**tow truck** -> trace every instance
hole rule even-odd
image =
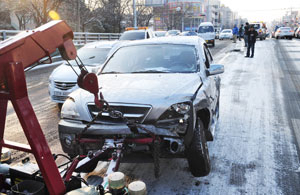
[[[70,27],[62,20],[52,21],[38,28],[31,31],[25,31],[0,43],[0,152],[3,147],[34,154],[38,167],[37,171],[32,175],[31,180],[24,179],[22,187],[21,183],[11,186],[6,179],[10,177],[8,173],[11,167],[4,164],[0,164],[0,188],[1,192],[21,194],[27,192],[34,194],[45,194],[58,195],[68,193],[73,194],[85,192],[92,194],[104,194],[108,193],[115,194],[127,194],[129,190],[135,194],[146,194],[146,185],[141,181],[129,184],[127,192],[125,185],[124,173],[117,172],[119,167],[123,146],[124,140],[105,140],[104,146],[98,151],[70,159],[69,165],[64,171],[60,171],[55,162],[57,155],[53,156],[48,145],[29,99],[27,89],[24,71],[26,68],[30,67],[43,58],[48,56],[51,62],[51,54],[58,49],[61,55],[64,60],[76,60],[81,71],[77,81],[79,86],[93,94],[95,103],[100,111],[109,106],[99,90],[97,76],[93,73],[89,73],[77,55],[75,47],[73,43],[73,33]],[[4,139],[4,133],[8,102],[11,102],[20,122],[27,139],[30,146],[5,140]],[[81,189],[81,184],[82,178],[74,177],[74,173],[84,173],[92,171],[97,166],[98,160],[104,160],[111,161],[102,183],[97,186],[97,188]],[[35,181],[40,180],[41,183],[46,185],[46,189],[40,188],[33,193],[31,187],[39,185]],[[78,135],[78,142],[88,141]],[[135,124],[129,124],[133,131],[137,128]],[[155,134],[153,137],[145,141],[155,141]],[[130,140],[138,143],[146,140]],[[17,171],[21,172],[26,170],[21,168]],[[17,193],[13,190],[19,190]]]

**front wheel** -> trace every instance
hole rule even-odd
[[[207,176],[210,172],[210,163],[208,149],[207,142],[205,136],[204,127],[202,122],[200,118],[197,118],[195,130],[194,128],[194,135],[190,147],[186,149],[186,153],[189,166],[191,172],[194,177],[200,177]]]

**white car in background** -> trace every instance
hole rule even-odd
[[[289,27],[280,27],[280,29],[279,27],[275,33],[275,37],[276,39],[283,38],[290,39],[290,40],[292,39],[294,35],[294,31]]]
[[[198,30],[198,36],[199,36],[205,40],[207,44],[212,44],[213,48],[215,45],[215,37],[216,35],[214,27],[212,23],[210,22],[203,22],[199,25]]]
[[[232,29],[226,29],[222,30],[219,36],[219,40],[228,39],[233,39],[233,34]]]
[[[78,75],[80,74],[80,70],[75,60],[68,61],[72,67],[69,66],[67,62],[65,62],[61,65],[54,69],[49,78],[49,83],[48,88],[51,101],[58,103],[60,107],[64,102],[70,93],[78,88],[77,81]],[[112,49],[119,41],[99,41],[97,42],[89,43],[84,46],[77,51],[77,54],[89,72],[94,72],[95,74],[102,65],[106,59],[108,55]],[[76,72],[75,74],[74,69]]]

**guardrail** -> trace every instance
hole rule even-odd
[[[98,33],[80,32],[74,32],[74,40],[73,40],[75,45],[83,45],[87,43],[103,40],[118,40],[121,34],[119,33]],[[23,31],[13,30],[0,30],[0,40],[4,40],[16,35],[17,34]]]

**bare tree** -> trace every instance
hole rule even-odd
[[[50,18],[48,14],[50,10],[57,11],[59,7],[64,1],[65,0],[31,0],[31,10],[36,26],[39,26],[46,23],[50,21]]]
[[[126,15],[129,11],[132,0],[98,0],[99,4],[99,8],[96,10],[98,21],[101,22],[103,28],[105,32],[121,32],[122,28],[122,22],[125,18]]]

